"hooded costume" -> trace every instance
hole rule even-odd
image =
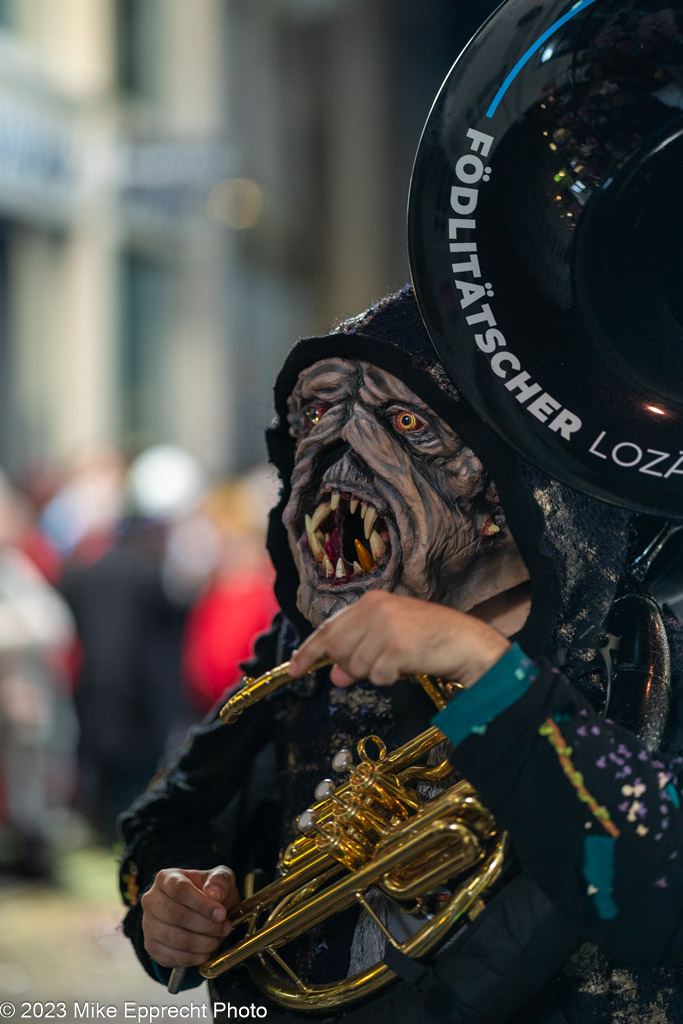
[[[683,904],[683,880],[675,873],[681,794],[678,761],[652,754],[631,734],[599,717],[605,703],[606,672],[599,649],[614,600],[622,595],[633,529],[631,514],[591,499],[554,480],[507,449],[469,409],[435,357],[409,287],[324,336],[300,341],[288,356],[275,388],[277,420],[268,433],[269,454],[282,479],[281,499],[271,516],[268,545],[277,573],[276,593],[281,610],[270,632],[259,639],[248,672],[255,676],[286,660],[312,627],[297,608],[298,573],[285,521],[298,454],[292,427],[292,396],[302,373],[325,359],[345,360],[350,368],[368,364],[399,379],[479,457],[498,493],[485,486],[458,506],[471,521],[496,521],[498,501],[531,578],[532,608],[511,655],[518,678],[514,692],[487,676],[433,720],[457,744],[450,758],[512,835],[518,860],[516,870],[478,918],[425,965],[391,963],[402,979],[367,1003],[323,1019],[506,1021],[518,1010],[520,1022],[617,1020],[622,1001],[638,1005],[638,1023],[676,1021],[676,971],[630,970],[644,955],[638,941],[645,932],[648,963],[658,967],[683,956],[683,936],[665,905],[672,894]],[[391,748],[427,727],[433,711],[408,682],[381,690],[363,682],[338,691],[323,670],[297,681],[250,710],[230,734],[215,716],[194,732],[175,760],[120,821],[126,847],[122,865],[122,891],[129,908],[124,927],[148,973],[162,981],[168,976],[144,951],[139,896],[162,867],[211,868],[224,861],[240,871],[272,867],[278,850],[291,838],[291,820],[304,809],[333,752],[375,732]],[[358,955],[359,931],[355,914],[345,913],[330,927],[323,924],[297,942],[296,962],[314,981],[343,976]],[[362,450],[340,435],[316,454],[315,486],[344,462],[369,482]],[[239,971],[213,982],[221,999],[252,1004],[256,998]],[[676,683],[681,661],[680,630],[671,618],[667,623]],[[655,698],[644,707],[662,735],[667,706]],[[583,940],[599,944],[620,962],[617,970]],[[269,1020],[297,1020],[298,1016],[270,1007]],[[487,706],[473,698],[485,681],[492,698]],[[333,553],[347,565],[340,539]],[[288,779],[274,795],[272,778]]]

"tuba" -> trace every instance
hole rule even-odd
[[[683,158],[683,3],[679,0],[509,0],[496,11],[458,58],[435,100],[422,135],[413,170],[408,209],[408,239],[412,279],[421,315],[444,367],[473,411],[510,447],[554,478],[593,496],[639,512],[679,520],[683,517],[683,309],[680,286],[683,216],[679,185]]]
[[[650,719],[643,739],[651,750],[660,741],[668,710],[668,656],[658,607],[644,595],[654,567],[670,601],[683,595],[683,452],[683,308],[680,285],[683,208],[679,195],[683,154],[683,0],[507,0],[477,33],[451,69],[428,116],[414,165],[407,213],[411,275],[421,314],[441,361],[465,400],[502,441],[552,477],[594,497],[641,513],[642,553],[609,626],[658,642],[624,654],[611,682],[610,714],[624,716],[635,733]],[[259,988],[287,1010],[322,1011],[348,1006],[394,980],[407,959],[423,959],[444,943],[458,925],[477,916],[504,871],[508,839],[466,781],[451,778],[449,762],[426,763],[443,737],[432,728],[391,753],[377,736],[359,741],[357,762],[349,751],[340,752],[333,767],[349,772],[342,784],[320,783],[314,805],[299,818],[300,836],[281,854],[279,879],[248,895],[234,923],[240,936],[200,968],[207,978],[245,963]],[[322,986],[303,981],[285,958],[284,947],[308,929],[355,902],[372,918],[388,940],[383,960],[354,976]],[[247,684],[228,703],[221,716],[227,721],[289,679],[286,664]],[[420,922],[408,940],[399,943],[374,909],[370,891],[377,889]],[[422,677],[418,680],[439,708],[453,693],[452,686]],[[415,787],[426,780],[443,785],[439,796],[424,803]]]

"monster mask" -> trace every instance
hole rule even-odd
[[[299,577],[297,601],[300,612],[314,626],[357,599],[366,589],[379,588],[468,611],[527,580],[528,574],[508,528],[495,487],[476,455],[440,417],[398,377],[362,359],[328,358],[302,370],[288,401],[288,428],[296,443],[291,492],[282,517]]]

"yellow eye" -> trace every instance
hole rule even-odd
[[[322,403],[317,403],[307,408],[304,413],[304,416],[310,427],[316,426],[329,407]]]
[[[401,410],[393,414],[394,427],[401,433],[408,433],[423,429],[426,424],[413,413],[406,410]]]

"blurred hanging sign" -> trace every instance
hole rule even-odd
[[[134,224],[176,225],[190,217],[206,216],[206,202],[212,187],[234,174],[236,162],[234,149],[221,139],[177,139],[119,140],[101,124],[95,125],[80,116],[78,111],[47,96],[20,95],[0,89],[0,215],[15,216],[27,221],[66,223],[78,208],[94,200],[121,201],[124,217]]]
[[[74,126],[70,118],[46,105],[39,105],[4,92],[0,97],[0,210],[7,213],[25,213],[32,217],[59,217],[70,211],[76,197],[79,174],[77,164]]]
[[[208,194],[214,185],[234,173],[236,163],[235,150],[222,140],[186,140],[177,139],[127,142],[118,147],[118,182],[127,214],[137,219],[169,220],[173,222],[193,216],[203,216]]]

